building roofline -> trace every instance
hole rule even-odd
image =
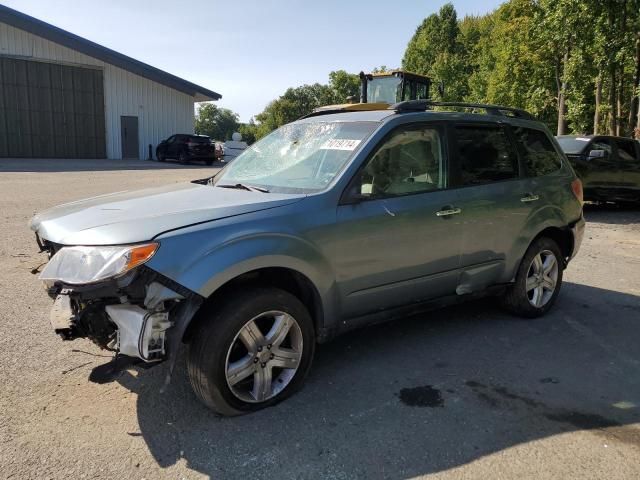
[[[192,96],[197,101],[203,101],[218,100],[222,98],[220,94],[195,84],[152,66],[144,63],[50,24],[0,4],[0,21],[48,40],[123,69],[135,74]]]

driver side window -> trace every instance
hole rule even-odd
[[[440,130],[427,126],[418,128],[401,129],[394,132],[381,145],[362,171],[360,193],[373,198],[377,198],[432,191],[445,188],[443,140]]]
[[[586,151],[585,154],[588,159],[592,155],[591,152],[594,151],[603,151],[604,153],[602,154],[603,158],[609,158],[612,154],[612,146],[607,140],[603,139],[601,140],[597,140],[593,141]]]

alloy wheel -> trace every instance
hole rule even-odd
[[[278,395],[293,379],[301,362],[303,347],[303,338],[301,329],[294,317],[287,313],[279,311],[269,311],[261,314],[248,321],[239,331],[232,342],[227,353],[225,369],[226,381],[232,393],[240,400],[251,403],[264,402]]]
[[[543,250],[534,257],[528,271],[526,279],[526,291],[528,299],[531,305],[537,308],[542,308],[550,301],[554,294],[557,284],[559,267],[557,258],[553,252],[549,250]]]

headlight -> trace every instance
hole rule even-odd
[[[159,243],[150,243],[149,244],[122,246],[81,246],[63,247],[54,255],[39,276],[40,280],[49,283],[56,281],[61,281],[68,284],[88,284],[119,276],[148,261],[158,249]]]

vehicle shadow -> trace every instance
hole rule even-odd
[[[636,205],[630,204],[602,203],[588,203],[584,205],[584,214],[587,222],[596,222],[605,224],[620,225],[640,224],[640,204]]]
[[[166,367],[138,371],[136,378],[126,372],[118,381],[138,394],[137,409],[141,435],[159,465],[166,468],[184,458],[189,468],[216,478],[404,478],[447,470],[519,444],[574,430],[588,430],[612,445],[618,442],[640,448],[640,429],[630,425],[640,421],[640,349],[640,297],[567,282],[552,313],[540,319],[526,321],[506,315],[487,299],[349,333],[318,348],[312,371],[302,391],[277,406],[244,417],[220,418],[202,406],[191,392],[182,358],[167,392],[159,394]]]
[[[180,169],[219,169],[227,164],[217,161],[212,166],[208,166],[198,160],[188,164],[181,164],[176,161],[168,160],[163,162],[144,160],[123,160],[101,159],[15,159],[1,158],[0,163],[0,173],[37,172],[43,173],[68,172],[86,172],[132,170],[157,170]]]

